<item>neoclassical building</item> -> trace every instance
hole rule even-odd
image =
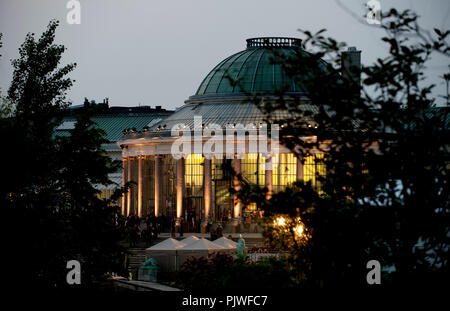
[[[123,169],[122,182],[132,181],[136,182],[122,198],[122,214],[127,215],[162,215],[175,217],[179,226],[183,217],[188,224],[193,217],[205,227],[208,222],[221,221],[228,223],[236,230],[242,229],[244,224],[253,220],[258,216],[257,206],[249,206],[243,210],[242,204],[238,199],[231,196],[229,191],[231,187],[239,188],[239,184],[229,170],[223,168],[226,163],[250,182],[267,187],[270,193],[277,192],[298,179],[311,180],[314,184],[317,171],[323,170],[313,158],[322,156],[317,154],[300,162],[287,148],[279,145],[277,153],[270,156],[261,146],[273,151],[275,145],[274,136],[269,125],[267,136],[258,135],[257,149],[252,138],[252,131],[259,134],[265,126],[264,116],[253,101],[248,100],[250,93],[264,101],[276,99],[274,90],[283,87],[287,90],[285,96],[299,99],[307,106],[308,99],[304,90],[285,74],[280,65],[273,61],[274,54],[289,56],[300,48],[300,40],[293,38],[255,38],[247,40],[247,48],[223,60],[207,74],[195,93],[186,100],[185,104],[164,120],[149,127],[126,133],[117,145],[122,149]],[[234,140],[230,143],[237,148],[233,151],[228,150],[225,142],[215,145],[214,151],[220,150],[212,158],[204,152],[211,146],[211,139],[217,138],[218,128],[223,129],[222,137]],[[190,148],[183,148],[181,155],[174,156],[174,149],[184,139],[191,139]],[[245,127],[244,136],[237,134],[228,135],[225,129],[235,129]],[[283,120],[283,112],[278,112],[276,118]],[[267,169],[266,162],[271,162],[271,169]]]
[[[164,109],[160,106],[151,107],[147,106],[128,107],[114,106],[109,105],[108,99],[104,99],[102,102],[89,101],[86,99],[84,104],[76,105],[70,107],[67,113],[63,118],[62,122],[55,130],[55,136],[70,136],[72,131],[75,127],[76,121],[76,112],[81,109],[96,106],[98,111],[91,119],[97,128],[105,132],[104,138],[106,142],[102,144],[102,148],[111,159],[115,161],[122,159],[122,152],[117,143],[123,137],[122,128],[129,128],[131,129],[144,127],[161,121],[174,112]],[[122,184],[122,172],[115,172],[108,175],[113,184],[107,185],[96,184],[95,188],[100,191],[98,195],[103,199],[110,199],[113,194]]]

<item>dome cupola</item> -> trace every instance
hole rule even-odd
[[[294,80],[286,75],[280,63],[275,61],[277,56],[288,57],[300,52],[306,53],[301,48],[301,40],[296,38],[280,37],[262,37],[247,39],[247,49],[232,55],[222,61],[215,67],[210,72],[201,83],[195,95],[196,96],[201,96],[217,94],[236,94],[249,92],[252,93],[272,93],[277,89],[285,87],[287,92],[304,92],[301,86],[297,85]],[[231,83],[235,81],[238,83]]]

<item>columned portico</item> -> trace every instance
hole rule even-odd
[[[278,88],[289,86],[284,100],[297,104],[298,100],[309,103],[306,95],[291,77],[287,76],[279,65],[269,61],[272,48],[286,55],[294,55],[300,46],[300,40],[293,38],[255,38],[247,40],[247,49],[241,52],[238,63],[233,56],[224,60],[209,73],[197,90],[173,115],[158,121],[148,123],[140,129],[125,129],[123,139],[117,144],[122,148],[123,166],[123,186],[128,181],[137,181],[122,198],[122,213],[127,216],[133,214],[141,216],[154,212],[155,216],[161,216],[166,230],[171,230],[170,220],[175,219],[177,230],[181,224],[185,230],[205,231],[211,221],[222,224],[224,232],[247,230],[256,226],[248,226],[260,217],[257,204],[249,204],[243,211],[243,202],[228,192],[231,186],[238,192],[242,186],[238,178],[232,175],[228,167],[232,166],[235,172],[251,184],[267,187],[267,199],[291,185],[297,179],[307,179],[315,181],[317,166],[309,157],[305,158],[305,167],[286,146],[279,145],[279,132],[271,126],[269,135],[265,117],[256,104],[247,101],[249,95],[228,83],[224,72],[231,71],[236,72],[236,79],[242,79],[242,85],[251,85],[254,94],[265,94],[259,99],[269,103],[279,96],[270,92],[270,86],[274,84]],[[275,123],[284,121],[287,115],[282,111],[275,111],[271,117]],[[220,156],[214,159],[205,159],[211,152]],[[181,220],[185,217],[186,227]],[[273,156],[269,158],[268,149]],[[314,139],[308,136],[304,139]]]
[[[142,216],[143,187],[143,160],[144,156],[139,156],[138,159],[138,199],[137,197],[138,203],[137,212],[137,216],[140,217]]]
[[[123,167],[122,172],[122,190],[123,188],[124,190],[127,179],[127,174],[128,170],[127,167],[128,163],[127,162],[127,158],[123,157],[125,158],[122,158],[122,163]],[[124,215],[126,214],[127,208],[127,196],[128,190],[126,193],[122,193],[122,201],[121,214]]]
[[[155,159],[154,164],[155,162],[154,171],[154,185],[155,187],[154,192],[155,190],[154,197],[154,208],[155,216],[158,217],[160,213],[161,203],[161,158],[159,155],[155,155]]]
[[[176,227],[179,227],[180,225],[182,214],[183,203],[184,185],[184,160],[183,158],[176,160],[176,186],[177,184],[176,191]]]
[[[132,206],[131,205],[132,186],[130,184],[130,186],[127,192],[127,209],[126,216],[129,216],[131,211]],[[127,181],[130,182],[131,182],[131,174],[132,170],[131,167],[132,167],[131,163],[131,159],[132,158],[128,157],[126,163],[127,161]]]
[[[201,230],[202,232],[206,232],[206,228],[211,216],[210,214],[211,210],[211,206],[212,200],[211,201],[212,191],[212,184],[211,159],[206,159],[205,157],[204,164],[204,213],[205,211],[204,220]]]

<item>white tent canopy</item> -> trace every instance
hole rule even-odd
[[[190,236],[182,240],[181,242],[185,244],[185,245],[189,245],[201,239],[194,235],[191,236]]]
[[[225,237],[221,237],[213,241],[213,243],[214,243],[228,249],[236,249],[237,243],[232,240],[229,239]]]
[[[151,247],[146,249],[146,250],[153,251],[175,251],[187,245],[185,245],[185,244],[172,238],[167,238],[167,239]]]
[[[178,270],[178,265],[179,267],[178,260],[177,251],[186,245],[185,244],[172,238],[168,238],[163,241],[145,250],[147,259],[150,258],[154,258],[159,266],[160,266],[162,271],[174,271]]]
[[[170,238],[169,238],[151,247],[146,249],[147,258],[155,258],[162,271],[175,271],[179,270],[180,265],[184,263],[189,258],[207,256],[212,253],[219,252],[226,253],[235,252],[236,249],[235,242],[225,238],[218,239],[217,241],[225,246],[212,242],[204,238],[199,239],[198,237],[192,236],[180,241]]]
[[[214,243],[204,238],[202,238],[190,244],[186,245],[180,249],[178,250],[181,251],[192,251],[203,250],[207,251],[209,250],[213,251],[218,250],[225,250],[226,248],[220,245]]]

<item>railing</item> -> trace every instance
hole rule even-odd
[[[300,47],[301,45],[301,39],[296,38],[282,37],[261,37],[259,38],[251,38],[246,40],[247,44],[247,48],[254,47]]]

